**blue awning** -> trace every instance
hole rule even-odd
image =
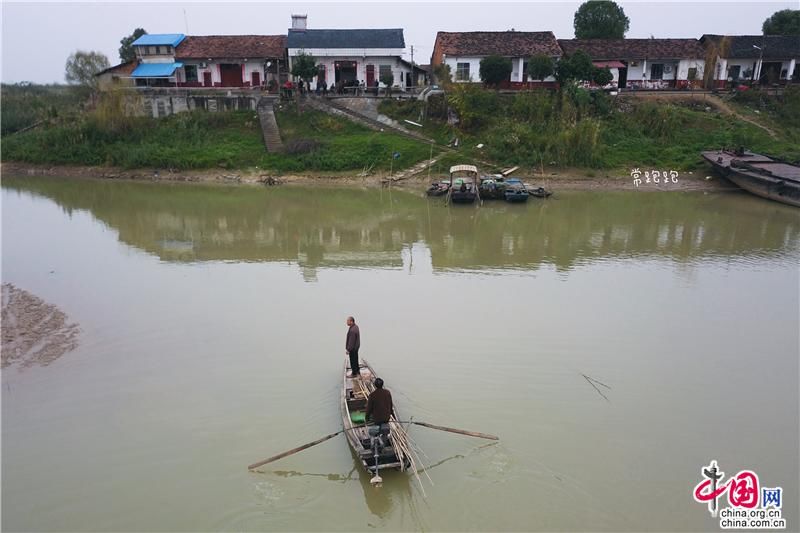
[[[177,62],[171,63],[141,63],[132,73],[132,78],[155,78],[172,77],[177,68],[183,67],[183,63]]]

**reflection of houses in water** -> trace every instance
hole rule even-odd
[[[800,242],[800,223],[792,208],[741,195],[708,195],[677,193],[586,193],[564,194],[556,201],[536,201],[524,206],[486,203],[483,207],[450,208],[410,194],[346,189],[255,189],[67,180],[35,179],[16,180],[4,177],[4,187],[39,194],[54,200],[68,212],[83,208],[119,233],[118,240],[158,256],[161,260],[181,262],[216,261],[284,262],[298,264],[306,280],[315,280],[319,269],[401,269],[420,272],[439,271],[534,270],[551,265],[562,271],[600,259],[663,258],[690,265],[698,259],[794,253]]]

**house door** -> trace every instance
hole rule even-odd
[[[375,77],[375,66],[369,63],[366,67],[366,87],[372,87],[374,83]]]
[[[627,77],[627,67],[622,67],[618,69],[618,88],[624,88],[626,87]]]
[[[238,87],[242,85],[242,67],[238,64],[220,64],[221,85],[225,87]]]
[[[337,83],[342,82],[346,85],[357,80],[357,65],[355,61],[335,61],[335,74],[336,72],[335,80]]]
[[[203,85],[206,87],[211,87],[212,85],[212,73],[210,72],[204,72],[203,75]]]
[[[251,74],[251,84],[253,87],[257,87],[261,85],[260,78],[260,72],[254,70]]]

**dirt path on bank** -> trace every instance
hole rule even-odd
[[[78,343],[79,328],[77,324],[67,322],[67,316],[55,306],[47,303],[34,295],[7,283],[2,285],[2,340],[0,352],[2,369],[15,364],[25,368],[36,365],[45,366],[77,347]]]
[[[158,182],[178,182],[262,186],[294,185],[317,187],[392,187],[423,194],[429,183],[426,172],[427,160],[402,173],[395,173],[393,181],[388,180],[388,173],[375,173],[364,176],[349,174],[326,174],[278,175],[249,170],[229,171],[219,169],[175,172],[145,169],[129,170],[104,167],[35,165],[22,163],[1,163],[0,172],[5,176],[23,177],[32,176],[47,176],[59,178],[85,178],[131,180]],[[649,183],[643,182],[637,187],[630,176],[619,176],[608,174],[589,176],[579,169],[561,169],[540,174],[526,174],[521,171],[511,175],[531,185],[542,186],[557,193],[561,190],[617,191],[622,190],[661,191],[707,191],[732,189],[731,185],[708,172],[681,172],[676,183]],[[431,180],[444,178],[439,175],[431,175]]]

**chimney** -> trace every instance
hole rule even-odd
[[[291,17],[292,19],[292,23],[291,30],[296,31],[305,31],[307,28],[307,15],[294,15],[294,13]]]

